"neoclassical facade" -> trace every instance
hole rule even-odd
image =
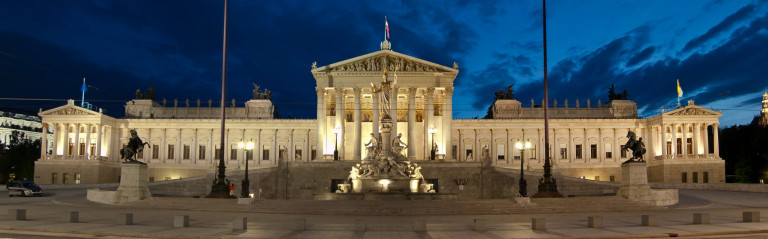
[[[76,106],[72,100],[66,105],[40,112],[44,126],[52,130],[54,134],[43,132],[42,138],[53,138],[49,146],[51,153],[44,153],[35,166],[37,183],[103,183],[119,181],[120,148],[128,142],[129,130],[134,129],[149,146],[137,158],[149,165],[150,181],[155,181],[213,175],[222,148],[228,172],[244,171],[246,159],[250,169],[280,168],[285,164],[334,166],[334,151],[338,152],[339,168],[366,158],[366,145],[372,137],[379,137],[382,104],[388,104],[393,119],[391,138],[382,140],[393,141],[400,134],[400,140],[409,146],[402,153],[412,161],[421,161],[433,166],[448,165],[454,169],[482,167],[483,162],[495,167],[541,171],[544,163],[544,135],[543,108],[533,102],[524,104],[510,97],[498,99],[492,106],[493,117],[489,119],[452,119],[454,81],[459,71],[457,64],[448,67],[392,51],[386,40],[379,51],[323,66],[312,65],[311,73],[316,81],[317,105],[317,118],[308,120],[275,119],[270,98],[256,97],[239,107],[235,102],[227,106],[226,136],[224,146],[220,145],[220,106],[213,106],[211,102],[157,102],[151,99],[135,99],[127,103],[125,117],[117,118]],[[628,159],[628,153],[621,149],[630,130],[645,142],[650,181],[676,183],[725,183],[724,162],[719,156],[717,127],[721,113],[700,107],[689,101],[688,105],[647,118],[638,118],[636,105],[632,100],[616,100],[594,104],[587,100],[585,104],[553,101],[550,113],[550,146],[553,168],[556,175],[602,181],[621,181],[620,164]],[[371,86],[382,82],[384,76],[392,83],[393,93],[384,100]],[[252,152],[238,148],[237,143],[251,140],[257,145]],[[523,152],[513,147],[517,141],[529,141],[533,146]],[[347,178],[343,175],[315,179],[320,181]],[[283,180],[293,180],[288,175]]]

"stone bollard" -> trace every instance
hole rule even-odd
[[[233,230],[237,231],[240,230],[247,230],[247,217],[235,217],[233,221]]]
[[[545,218],[532,218],[532,230],[546,230],[546,222]]]
[[[426,219],[422,218],[420,219],[416,219],[414,222],[414,231],[419,232],[425,232],[426,230]]]
[[[354,231],[357,232],[364,232],[366,229],[366,224],[364,220],[362,219],[356,219],[354,223]]]
[[[642,226],[646,226],[653,227],[657,226],[657,216],[655,215],[642,215]]]
[[[79,212],[77,211],[70,211],[69,214],[69,222],[72,223],[78,223],[79,221]]]
[[[296,224],[295,230],[298,231],[305,231],[306,229],[306,218],[302,218],[300,219],[296,219]]]
[[[26,220],[26,209],[9,209],[8,211],[8,215],[14,220],[22,220],[20,221]]]
[[[589,216],[588,219],[588,228],[602,228],[603,226],[603,220],[602,216]]]
[[[174,216],[173,226],[176,228],[189,227],[189,216],[187,215],[181,215],[179,216]]]
[[[743,222],[760,222],[760,212],[758,211],[747,211],[743,212]]]
[[[708,213],[694,213],[693,216],[693,224],[710,224],[710,214]]]
[[[122,214],[118,217],[117,222],[118,220],[118,224],[125,225],[133,225],[133,215],[132,213],[128,213],[126,214]]]
[[[474,219],[474,230],[479,232],[483,232],[487,230],[487,220],[485,219]]]

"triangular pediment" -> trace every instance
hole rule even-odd
[[[715,111],[694,105],[690,105],[685,107],[674,110],[664,113],[664,115],[673,116],[721,116],[722,114],[716,111]]]
[[[89,110],[84,108],[72,105],[65,105],[58,107],[52,109],[41,112],[37,115],[42,116],[61,115],[84,116],[95,116],[100,114],[94,111]]]
[[[406,72],[431,72],[458,73],[457,65],[452,68],[410,56],[389,50],[378,51],[346,60],[319,67],[313,66],[312,73],[335,72],[381,72],[385,63],[389,63],[389,71]]]

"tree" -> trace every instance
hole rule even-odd
[[[764,147],[768,139],[768,128],[752,124],[746,125],[734,126],[721,130],[719,141],[721,150],[721,156],[726,162],[726,175],[734,175],[734,178],[728,182],[751,183],[757,183],[762,179],[768,179],[768,147]]]
[[[11,180],[10,175],[15,175],[15,178],[22,179],[32,179],[34,175],[34,164],[36,160],[40,158],[40,151],[41,143],[39,139],[34,141],[26,137],[24,133],[17,131],[12,131],[9,142],[0,145],[0,169],[3,178],[0,181],[6,182]]]

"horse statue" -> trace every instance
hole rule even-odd
[[[137,135],[136,129],[130,130],[131,137],[128,143],[124,148],[120,150],[121,158],[126,162],[139,162],[135,156],[139,153],[143,152],[144,146],[150,147],[148,143],[142,141]]]
[[[644,144],[642,141],[642,137],[639,138],[639,140],[636,140],[636,134],[632,131],[628,131],[627,136],[628,140],[626,144],[622,146],[622,151],[632,150],[632,157],[623,163],[635,162],[636,159],[638,163],[639,162],[644,162],[643,156],[646,152]]]

